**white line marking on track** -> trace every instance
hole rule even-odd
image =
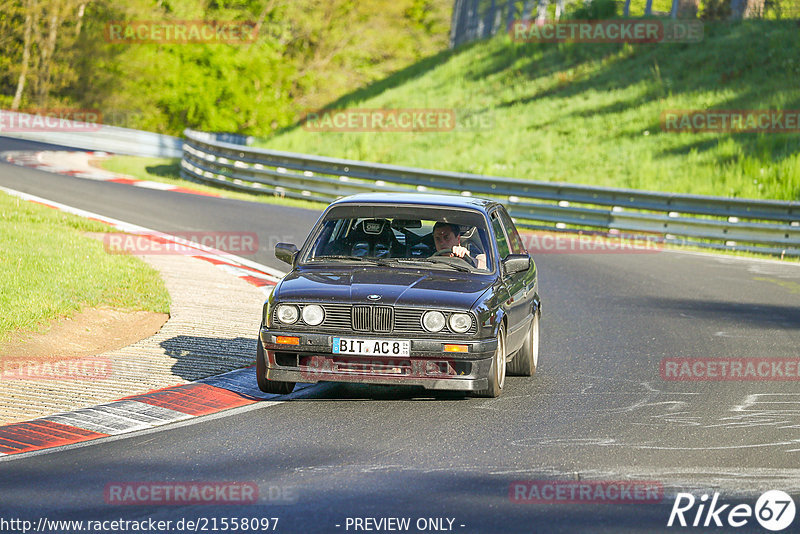
[[[150,181],[139,181],[132,184],[137,187],[152,189],[163,190],[167,191],[177,188],[174,185],[166,184]]]

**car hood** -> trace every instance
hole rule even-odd
[[[281,301],[324,301],[342,303],[368,303],[389,305],[428,306],[443,308],[468,309],[492,283],[492,276],[443,270],[425,271],[367,266],[345,269],[310,269],[294,270],[283,278],[275,296]],[[380,300],[368,299],[369,295],[380,295]]]

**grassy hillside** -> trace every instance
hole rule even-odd
[[[800,199],[800,134],[665,133],[660,130],[661,112],[674,109],[800,109],[800,41],[796,22],[750,21],[739,24],[707,24],[703,42],[696,44],[515,44],[505,35],[435,55],[370,86],[347,95],[332,103],[330,108],[454,108],[464,125],[450,132],[361,133],[311,132],[297,125],[281,130],[259,144],[269,148],[464,172],[643,189],[754,198]]]
[[[127,310],[141,310],[169,313],[170,298],[159,272],[140,259],[132,256],[106,253],[103,242],[84,236],[83,232],[108,232],[113,230],[107,225],[25,201],[0,193],[0,273],[0,341],[6,340],[12,332],[19,330],[37,330],[58,317],[71,316],[85,307],[104,305]]]

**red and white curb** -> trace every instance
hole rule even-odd
[[[137,179],[127,175],[115,173],[92,166],[89,162],[90,159],[101,159],[111,156],[107,153],[98,151],[5,151],[0,154],[0,159],[12,164],[24,167],[81,178],[118,183],[151,189],[216,197],[221,196],[216,194],[158,182]]]
[[[58,447],[153,428],[163,425],[277,398],[282,396],[262,393],[256,386],[255,367],[228,372],[218,376],[200,380],[189,384],[169,387],[125,398],[101,405],[53,415],[29,421],[0,426],[0,456],[7,456]]]
[[[233,371],[214,377],[203,379],[189,384],[173,386],[95,406],[27,421],[0,426],[0,457],[48,449],[151,428],[279,397],[262,393],[256,386],[255,368],[251,367]],[[0,186],[0,190],[22,199],[108,224],[122,231],[133,233],[163,242],[168,241],[198,251],[189,255],[209,262],[261,289],[266,295],[285,272],[173,236]]]

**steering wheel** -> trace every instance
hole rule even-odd
[[[434,256],[449,256],[453,254],[451,250],[443,249],[445,250],[440,250],[431,255]]]

